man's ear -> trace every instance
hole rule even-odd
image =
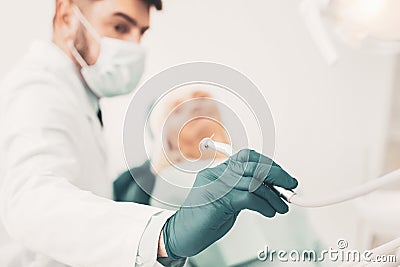
[[[73,40],[79,26],[79,21],[74,14],[73,7],[74,3],[70,0],[57,0],[56,5],[56,10],[54,20],[54,25],[55,31],[57,31],[59,36],[61,36],[67,40]]]

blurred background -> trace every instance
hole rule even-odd
[[[246,1],[218,0],[164,0],[164,11],[153,13],[152,27],[143,41],[148,51],[147,69],[143,81],[169,66],[192,61],[210,61],[225,64],[238,70],[249,77],[265,95],[273,114],[276,128],[276,149],[275,160],[285,167],[289,172],[300,180],[300,190],[308,195],[328,194],[373,178],[399,166],[399,108],[400,87],[398,58],[393,55],[372,54],[337,44],[341,57],[334,66],[329,66],[318,52],[299,12],[299,0],[258,0]],[[0,79],[27,50],[33,39],[50,39],[54,1],[24,1],[4,1],[0,3],[0,31],[3,35],[0,53]],[[380,239],[392,238],[391,233],[381,234],[366,222],[363,216],[354,211],[355,201],[331,207],[308,210],[313,227],[326,244],[335,245],[338,238],[347,238],[351,247],[368,246]],[[110,148],[111,165],[115,176],[126,170],[122,148],[123,119],[131,96],[102,100],[106,138]],[[137,158],[138,164],[145,159]]]

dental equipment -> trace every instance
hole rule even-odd
[[[354,199],[372,192],[378,189],[396,182],[400,182],[400,169],[399,169],[362,185],[325,197],[319,198],[307,198],[299,195],[292,191],[276,186],[272,186],[279,194],[281,198],[282,198],[288,202],[298,206],[311,208],[328,206]],[[232,147],[228,144],[218,142],[214,141],[210,138],[204,138],[200,143],[200,150],[212,149],[228,157],[232,155]]]
[[[199,146],[201,151],[203,151],[207,149],[212,149],[228,157],[232,156],[232,147],[228,144],[213,141],[212,138],[205,138],[200,142]],[[268,184],[264,184],[269,187],[270,187],[276,191],[279,195],[282,198],[288,202],[292,204],[291,200],[296,194],[296,193],[290,190],[288,190],[278,186]]]

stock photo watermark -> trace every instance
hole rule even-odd
[[[339,239],[337,242],[336,247],[329,247],[328,249],[318,250],[313,249],[301,250],[280,250],[270,249],[267,244],[262,250],[258,251],[257,256],[258,260],[264,262],[324,262],[329,261],[331,262],[354,263],[364,262],[369,263],[397,263],[397,256],[393,254],[387,255],[375,255],[372,250],[366,250],[362,251],[349,249],[349,244],[347,240],[343,239]]]

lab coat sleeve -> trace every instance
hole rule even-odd
[[[73,131],[76,119],[67,110],[78,108],[67,96],[59,92],[57,85],[39,82],[33,83],[12,90],[15,94],[6,96],[6,107],[2,106],[4,113],[0,114],[2,157],[5,161],[1,162],[4,175],[0,179],[0,219],[11,237],[29,249],[71,266],[110,267],[135,267],[140,240],[145,246],[147,238],[157,238],[150,234],[142,238],[153,216],[157,214],[163,214],[163,210],[134,203],[118,203],[98,196],[74,186],[74,179],[80,171]]]
[[[153,215],[146,228],[142,238],[139,246],[138,253],[136,261],[137,266],[153,266],[156,262],[156,266],[177,267],[181,267],[185,265],[186,259],[171,260],[169,259],[160,259],[157,263],[158,240],[162,229],[165,223],[175,212],[173,211],[165,211],[155,215]]]

